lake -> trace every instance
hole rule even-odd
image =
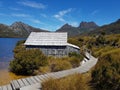
[[[19,40],[23,40],[23,38],[0,38],[0,69],[7,69],[10,61],[13,59],[13,50],[16,44]]]
[[[9,67],[9,63],[13,58],[13,50],[15,47],[16,43],[20,40],[25,40],[22,38],[0,38],[0,85],[4,85],[7,84],[12,80],[22,78],[27,76],[20,76],[13,74],[15,73],[9,72],[8,67]]]

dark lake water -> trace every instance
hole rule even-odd
[[[0,69],[8,68],[9,63],[13,58],[13,50],[16,44],[19,40],[23,40],[23,38],[0,38]]]

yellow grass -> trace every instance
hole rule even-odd
[[[91,74],[90,73],[87,73],[83,74],[77,74],[71,75],[61,79],[51,79],[43,83],[42,84],[42,89],[45,90],[92,90],[91,85],[90,87],[89,82],[91,79]]]
[[[8,72],[8,70],[0,70],[0,85],[4,85],[9,83],[11,80],[23,78],[27,77],[28,76],[24,76],[18,75],[20,76],[13,74],[15,73]]]

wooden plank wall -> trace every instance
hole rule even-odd
[[[26,46],[27,49],[35,49],[33,48],[40,49],[45,55],[49,56],[53,56],[60,57],[66,56],[71,52],[81,53],[80,52],[80,50],[76,48],[69,46]]]

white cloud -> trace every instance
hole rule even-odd
[[[53,17],[54,17],[60,21],[65,22],[65,19],[63,18],[66,14],[71,12],[72,10],[72,8],[70,8],[66,10],[59,11],[57,15],[56,13]]]
[[[34,8],[43,9],[47,7],[44,5],[45,4],[35,2],[33,1],[22,1],[17,3],[19,4],[30,7]]]
[[[37,24],[41,24],[41,21],[36,19],[30,19],[30,21]]]
[[[21,13],[12,13],[11,16],[20,17],[26,18],[27,17],[32,17],[30,15]]]
[[[72,8],[65,10],[59,12],[59,15],[62,16],[63,16],[68,13],[71,12]]]

